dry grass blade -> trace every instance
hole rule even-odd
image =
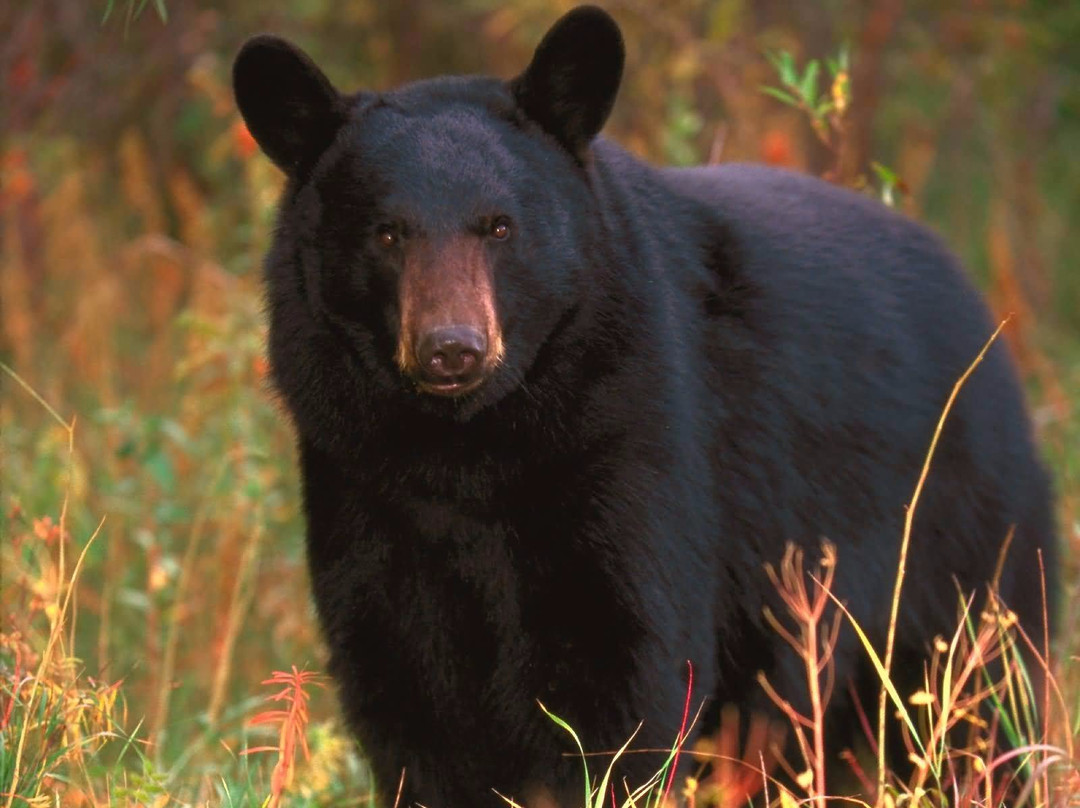
[[[51,622],[49,636],[32,683],[25,710],[26,715],[31,713],[57,646],[62,640],[68,614],[87,553],[100,533],[105,521],[104,516],[83,547],[66,587],[59,584],[66,579],[64,560],[64,535],[70,490],[65,489],[59,525],[59,558],[57,574],[56,605]],[[58,413],[37,391],[6,364],[0,362],[0,367],[40,404],[66,431],[68,444],[68,486],[71,479],[71,464],[74,452],[75,417],[68,423]],[[4,808],[11,808],[16,795],[27,734],[31,722],[23,721],[14,757],[10,786]]]
[[[900,553],[887,633],[885,649],[881,664],[884,674],[883,685],[890,675],[895,642],[900,600],[904,582],[914,516],[945,423],[957,397],[968,379],[982,361],[1008,322],[1007,318],[1000,323],[972,362],[955,384],[940,415],[905,517]],[[884,685],[879,695],[877,740],[878,754],[878,804],[884,797],[887,774],[886,763],[886,707],[889,693]]]

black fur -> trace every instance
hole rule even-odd
[[[778,562],[788,541],[816,550],[823,536],[838,545],[837,593],[881,647],[906,507],[945,398],[992,331],[986,309],[955,261],[932,233],[867,198],[803,176],[746,165],[671,171],[650,167],[594,135],[610,109],[623,60],[618,31],[604,13],[587,8],[549,34],[528,72],[509,84],[486,78],[437,78],[376,95],[337,96],[305,56],[272,59],[278,84],[301,95],[274,112],[273,88],[237,64],[237,100],[257,139],[290,176],[267,269],[272,373],[293,418],[300,446],[312,584],[347,719],[371,761],[384,805],[389,805],[405,768],[404,804],[460,808],[502,804],[492,790],[527,800],[547,790],[566,808],[580,804],[580,769],[570,738],[539,711],[538,699],[574,726],[590,750],[617,749],[643,720],[637,747],[669,748],[682,718],[688,659],[695,670],[694,702],[767,707],[754,676],[759,669],[790,699],[805,690],[796,660],[761,616],[774,597],[762,565]],[[1051,499],[1007,349],[998,343],[969,381],[949,420],[917,515],[895,663],[897,671],[919,671],[930,639],[955,628],[957,593],[984,588],[1010,527],[1017,529],[1000,589],[1031,631],[1042,627],[1036,552],[1055,570]],[[506,359],[480,390],[453,400],[421,394],[396,367],[398,253],[378,248],[378,229],[392,224],[407,244],[440,243],[493,215],[510,217],[513,236],[489,246]],[[874,684],[850,631],[837,652],[838,680]],[[855,732],[838,686],[830,756]],[[629,756],[621,773],[639,781],[657,768],[662,756]],[[583,48],[600,60],[582,73]],[[340,104],[347,114],[326,138]]]
[[[621,33],[611,17],[597,7],[584,6],[566,15],[551,29],[538,46],[532,62],[523,74],[511,83],[511,92],[524,114],[558,139],[571,153],[581,157],[606,120],[614,104],[624,65],[624,51]]]
[[[264,35],[254,37],[245,43],[233,64],[233,83],[238,106],[242,109],[247,126],[268,156],[284,171],[296,174],[308,168],[329,144],[347,116],[346,104],[316,65],[302,52],[290,43],[278,37]]]

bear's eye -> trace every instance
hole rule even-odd
[[[499,240],[505,240],[510,234],[510,226],[508,221],[504,219],[497,219],[493,224],[490,232],[492,237]]]
[[[377,232],[377,240],[380,246],[388,249],[397,245],[399,240],[398,234],[391,227],[381,227]]]

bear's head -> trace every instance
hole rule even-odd
[[[237,103],[252,136],[289,178],[267,271],[273,371],[288,400],[291,393],[282,362],[312,361],[274,342],[317,341],[323,351],[350,357],[341,367],[353,389],[359,386],[433,412],[467,418],[525,385],[540,352],[572,318],[604,262],[603,225],[589,182],[590,146],[612,109],[624,65],[623,41],[616,23],[601,9],[583,6],[562,17],[544,37],[527,69],[511,82],[482,77],[445,77],[417,82],[391,91],[341,95],[308,56],[284,39],[264,35],[248,40],[236,58],[233,76]],[[345,383],[309,370],[295,377],[297,386]]]

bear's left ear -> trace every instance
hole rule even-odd
[[[233,67],[233,87],[238,107],[250,132],[267,156],[291,177],[305,172],[330,144],[346,118],[346,104],[325,75],[304,52],[284,39],[270,35],[259,35],[248,40],[237,55]]]
[[[602,128],[613,106],[620,82],[624,64],[624,45],[618,25],[606,12],[596,6],[581,6],[571,11],[556,22],[541,41],[528,68],[508,85],[522,111],[559,141],[580,161],[589,144]]]

